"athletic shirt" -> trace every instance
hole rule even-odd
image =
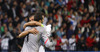
[[[29,38],[28,36],[28,42],[27,40],[27,36],[25,37],[23,46],[21,52],[38,52],[39,50],[39,48],[41,44],[40,39],[42,38],[46,44],[46,40],[49,38],[46,36],[46,32],[44,27],[36,26],[38,27],[34,27],[39,31],[39,33],[35,35],[35,34],[30,33],[28,34]],[[34,28],[32,27],[26,27],[25,30],[28,30]]]

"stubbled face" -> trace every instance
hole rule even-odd
[[[29,19],[29,21],[34,21],[34,16],[31,16]]]

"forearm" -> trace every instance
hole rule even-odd
[[[21,49],[23,48],[19,45],[16,45]]]
[[[66,43],[60,43],[60,45],[64,45]]]
[[[23,31],[23,32],[19,34],[18,38],[20,38],[25,36],[30,32],[28,31]]]
[[[72,42],[71,45],[72,45],[76,42]]]
[[[36,21],[32,21],[27,23],[26,22],[26,26],[32,25],[36,25],[41,26],[41,23],[40,23]]]

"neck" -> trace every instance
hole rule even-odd
[[[38,22],[41,23],[43,22]]]
[[[42,23],[40,19],[39,23]]]

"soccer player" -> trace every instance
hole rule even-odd
[[[51,33],[50,34],[51,30],[51,25],[50,24],[48,25],[47,26],[40,23],[36,21],[32,21],[34,20],[31,21],[27,23],[25,23],[23,27],[26,28],[28,26],[32,26],[36,25],[44,27],[47,33],[47,36],[50,37]],[[39,49],[39,52],[42,52],[40,51],[45,52],[44,46],[42,44]],[[34,33],[38,32],[36,31],[38,30],[34,30]],[[33,19],[32,16],[30,20]],[[44,17],[44,16],[43,15],[43,17]],[[23,36],[23,35],[22,34],[22,36]],[[24,34],[24,36],[25,36],[25,35]]]
[[[21,33],[18,37],[21,37],[21,35],[26,35],[28,34],[29,35],[28,40],[27,42],[27,36],[25,38],[23,47],[21,51],[22,52],[38,52],[39,50],[39,48],[41,44],[40,43],[40,39],[42,38],[43,39],[46,46],[51,46],[52,44],[49,40],[48,35],[47,37],[47,32],[46,32],[44,27],[38,26],[34,27],[36,28],[30,28],[27,30]],[[43,22],[43,18],[41,13],[36,13],[35,16],[34,20],[35,20],[41,23]],[[32,33],[35,31],[33,30],[37,30],[40,31],[36,34]]]

